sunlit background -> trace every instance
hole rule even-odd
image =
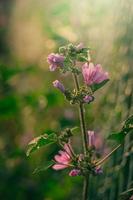
[[[108,134],[121,128],[121,124],[127,117],[133,113],[133,39],[133,0],[127,0],[50,0],[1,0],[0,3],[0,155],[0,200],[80,200],[82,189],[82,178],[78,177],[73,178],[68,176],[68,171],[57,172],[51,169],[37,174],[33,174],[34,169],[39,166],[44,164],[46,160],[53,158],[54,154],[58,151],[58,147],[55,145],[40,149],[29,158],[25,154],[28,142],[33,138],[45,132],[57,132],[66,127],[71,127],[79,124],[77,108],[69,105],[61,94],[53,88],[52,81],[59,78],[65,84],[72,87],[71,76],[67,77],[60,76],[57,72],[53,73],[49,72],[48,65],[46,61],[47,55],[52,52],[56,52],[59,46],[67,44],[71,42],[75,44],[82,42],[91,48],[92,58],[95,63],[101,63],[104,68],[110,75],[110,83],[97,93],[95,102],[86,107],[86,117],[87,127],[94,130],[104,138],[107,138]],[[131,192],[127,192],[126,195],[122,195],[124,191],[133,188],[133,165],[132,152],[133,136],[129,135],[126,139],[124,147],[117,151],[104,167],[104,174],[99,177],[91,178],[90,191],[90,199],[97,200],[106,200],[129,199]],[[77,136],[74,143],[75,149],[79,152],[77,146],[81,147],[81,143]],[[112,143],[107,143],[108,150],[112,148]]]

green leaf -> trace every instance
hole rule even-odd
[[[114,140],[119,143],[121,143],[124,139],[126,135],[124,132],[119,132],[117,133],[113,133],[110,135],[109,135],[107,139]]]
[[[107,80],[105,80],[98,84],[94,84],[90,86],[92,91],[94,92],[104,86],[109,80],[108,78]]]
[[[77,56],[77,60],[81,62],[87,62],[88,60],[88,58],[84,56],[79,56],[81,55]]]
[[[123,133],[124,131],[126,135],[127,134],[132,130],[133,130],[133,115],[131,116],[126,120],[122,129]]]
[[[71,130],[72,134],[76,134],[78,130],[79,131],[80,130],[79,127],[73,127]]]
[[[133,132],[133,115],[129,117],[125,122],[123,126],[121,131],[117,133],[112,133],[114,134],[109,135],[108,139],[114,140],[120,143],[124,140],[126,135],[130,133],[132,130]]]
[[[57,141],[57,135],[54,133],[53,133],[49,135],[48,134],[40,135],[40,136],[33,139],[28,145],[28,149],[26,155],[28,156],[33,152],[39,149],[44,146],[54,143]]]
[[[42,165],[36,168],[33,172],[33,174],[38,173],[42,171],[44,171],[51,167],[54,163],[54,161],[48,161],[46,162]]]

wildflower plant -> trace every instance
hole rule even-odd
[[[59,90],[65,97],[65,98],[71,105],[76,104],[79,110],[79,117],[80,121],[81,133],[80,137],[82,141],[83,151],[78,155],[75,150],[72,146],[71,139],[76,131],[76,127],[72,128],[68,127],[59,134],[52,133],[50,134],[44,134],[32,140],[28,145],[27,156],[41,147],[51,144],[56,143],[60,146],[61,150],[54,156],[53,160],[48,162],[48,164],[44,169],[51,167],[55,170],[63,170],[67,168],[69,169],[69,176],[84,176],[83,193],[83,200],[87,200],[89,197],[88,187],[89,185],[89,179],[90,175],[97,176],[103,173],[102,166],[105,161],[119,148],[122,146],[124,139],[127,134],[133,130],[133,116],[131,116],[127,119],[123,125],[122,129],[116,133],[113,133],[109,135],[108,139],[115,140],[118,144],[113,150],[102,158],[97,157],[96,133],[92,130],[86,130],[84,103],[88,105],[95,100],[95,92],[105,85],[109,80],[109,74],[104,70],[100,64],[94,65],[90,57],[90,48],[84,47],[82,43],[78,45],[70,44],[66,46],[60,47],[58,53],[52,53],[48,56],[47,60],[49,64],[49,68],[51,72],[57,70],[61,73],[68,73],[72,75],[74,83],[74,88],[72,91],[65,86],[58,80],[53,81],[53,86]],[[80,75],[82,78],[82,83],[79,82]]]

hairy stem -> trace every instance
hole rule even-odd
[[[100,165],[110,157],[122,144],[120,144],[115,148],[108,154],[101,160],[96,163],[96,166]]]
[[[83,146],[84,154],[87,155],[88,149],[88,140],[86,132],[85,120],[84,113],[84,108],[82,103],[80,103],[79,106],[79,113],[80,123],[82,136],[82,140]],[[88,198],[89,178],[89,176],[84,176],[83,192],[83,200],[87,200]],[[77,75],[73,73],[73,76],[75,84],[76,90],[79,91],[79,85]]]
[[[82,103],[80,103],[79,106],[79,111],[80,123],[82,136],[83,148],[85,155],[87,154],[88,148],[88,140],[86,132],[85,120],[84,113],[84,108]],[[77,91],[79,91],[79,85],[77,77],[74,73],[73,75],[75,84]]]

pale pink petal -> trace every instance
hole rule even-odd
[[[93,63],[89,63],[89,66],[88,63],[85,63],[82,68],[82,72],[84,79],[84,80],[87,85],[91,85],[95,83],[100,83],[105,80],[109,79],[108,73],[103,70],[101,65],[99,64],[98,63],[95,67]]]
[[[63,151],[59,151],[59,154],[65,158],[66,159],[70,159],[70,157],[67,152]]]
[[[89,79],[92,79],[94,75],[95,69],[95,67],[93,63],[89,63],[89,67],[88,65],[89,69],[88,74],[89,72],[88,76],[89,74]]]
[[[94,131],[90,131],[89,129],[88,133],[89,141],[89,147],[91,147],[95,146],[95,135]]]
[[[69,146],[69,144],[65,144],[64,147],[64,149],[71,158],[71,152]]]
[[[56,162],[57,161],[59,163],[68,164],[70,161],[71,160],[63,156],[56,155],[54,158]]]
[[[68,167],[67,165],[59,164],[54,164],[52,167],[53,169],[58,170],[64,169]]]

